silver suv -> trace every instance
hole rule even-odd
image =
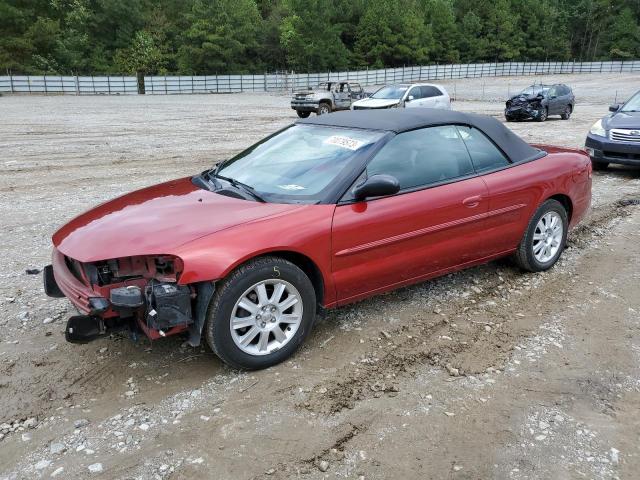
[[[307,118],[313,111],[318,115],[326,114],[338,110],[347,110],[351,108],[352,103],[367,96],[359,83],[349,82],[322,82],[314,89],[309,88],[308,90],[295,92],[291,101],[291,108],[295,110],[300,118]]]

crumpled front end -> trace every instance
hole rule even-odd
[[[511,99],[506,102],[505,115],[508,119],[520,120],[531,119],[538,119],[543,115],[544,109],[542,102],[543,98],[539,96],[535,97],[518,96]]]
[[[206,308],[200,307],[202,302],[208,303],[213,292],[213,283],[206,286],[201,284],[181,285],[179,279],[183,268],[182,259],[169,255],[138,256],[84,263],[64,255],[60,250],[53,249],[52,264],[46,267],[44,273],[45,292],[48,296],[57,297],[66,296],[81,314],[68,319],[66,331],[67,340],[74,343],[84,343],[117,331],[130,331],[134,337],[141,331],[151,340],[190,330],[193,342],[198,344]]]
[[[303,91],[294,93],[291,102],[291,108],[295,110],[303,111],[316,112],[319,106],[319,97],[312,91]]]

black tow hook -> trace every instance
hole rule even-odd
[[[101,318],[87,315],[76,315],[78,316],[73,316],[68,319],[65,331],[65,337],[68,342],[73,343],[82,344],[87,343],[98,338],[106,333],[106,329],[103,321]]]

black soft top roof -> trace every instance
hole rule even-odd
[[[390,109],[343,111],[299,120],[297,124],[304,124],[385,131],[400,133],[425,127],[451,124],[466,125],[477,128],[486,134],[514,163],[528,161],[543,156],[544,152],[531,146],[493,117],[482,115],[447,110],[424,108],[413,108],[409,109]]]

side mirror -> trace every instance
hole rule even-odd
[[[613,104],[609,106],[609,111],[614,113],[618,111],[621,107],[621,105],[619,104]]]
[[[413,95],[409,95],[406,100],[408,102],[414,100],[414,96]]]
[[[360,201],[372,197],[378,197],[396,194],[400,189],[399,181],[394,176],[383,174],[376,174],[378,175],[373,175],[354,187],[353,194],[356,201]]]

